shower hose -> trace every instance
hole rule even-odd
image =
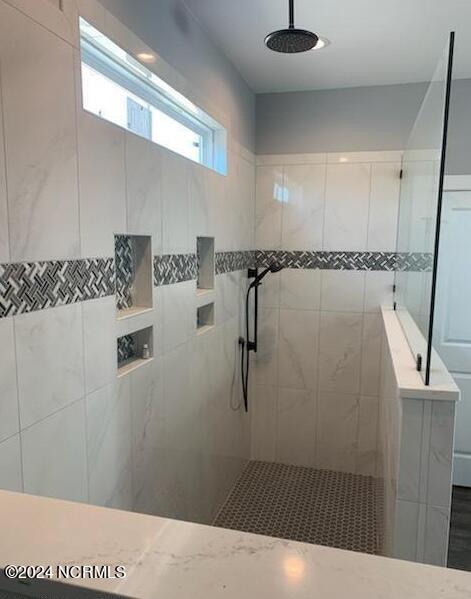
[[[241,347],[241,371],[242,387],[245,411],[248,412],[248,389],[250,362],[249,337],[249,300],[252,287],[250,286],[247,291],[245,306],[245,339],[242,337],[239,338],[239,343]]]

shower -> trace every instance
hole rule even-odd
[[[319,36],[312,32],[302,29],[295,28],[294,23],[294,0],[289,0],[289,28],[278,30],[271,33],[266,36],[265,41],[266,46],[271,50],[276,52],[289,54],[306,52],[315,48],[319,41]]]
[[[257,352],[258,332],[258,288],[267,274],[280,272],[284,267],[277,263],[272,263],[259,273],[257,268],[248,268],[248,278],[254,278],[247,290],[245,306],[245,339],[242,337],[239,338],[239,344],[241,348],[241,374],[243,394],[245,411],[248,412],[248,386],[250,362],[250,351]],[[249,310],[250,294],[253,289],[255,290],[254,317],[254,339],[250,342],[249,323]]]

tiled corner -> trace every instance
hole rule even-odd
[[[15,346],[13,318],[0,319],[0,347],[2,347],[2,358],[0,361],[0,442],[18,432],[19,428],[18,397]]]

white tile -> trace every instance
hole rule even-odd
[[[163,253],[185,253],[196,249],[189,247],[189,210],[188,161],[169,152],[164,152],[162,166],[162,201]]]
[[[257,166],[271,166],[294,165],[317,164],[326,164],[327,155],[324,153],[309,153],[305,154],[258,155],[256,158]]]
[[[402,400],[401,444],[399,452],[399,468],[398,491],[398,498],[408,501],[419,501],[419,495],[421,476],[422,475],[421,468],[422,444],[428,443],[428,439],[424,438],[423,426],[424,404],[423,400],[412,399],[412,400]]]
[[[392,307],[393,303],[393,295],[394,273],[385,271],[366,271],[365,296],[365,312],[380,312],[382,306]]]
[[[396,508],[394,538],[394,557],[399,559],[413,561],[417,560],[418,529],[420,504],[406,501],[398,500],[396,503]]]
[[[361,348],[362,326],[363,316],[357,314],[321,312],[319,354],[319,390],[356,394],[359,390],[360,380]]]
[[[326,200],[323,250],[335,251],[364,251],[367,247],[368,217],[369,207],[371,166],[367,164],[332,164],[327,166]]]
[[[359,313],[363,312],[365,285],[365,273],[360,271],[323,270],[321,277],[322,282],[321,293],[321,310],[335,312],[355,312]]]
[[[3,115],[2,99],[0,93],[0,263],[5,262],[9,262],[10,258],[8,220],[7,192],[6,185],[6,170],[4,144]],[[1,69],[0,72],[0,90],[2,85],[1,78]]]
[[[278,378],[277,362],[278,350],[279,328],[279,310],[271,308],[259,308],[258,327],[258,348],[256,356],[252,363],[254,367],[253,374],[253,380],[256,385],[265,385],[276,386]]]
[[[0,320],[0,346],[2,349],[2,358],[0,361],[0,441],[11,436],[19,431],[18,400],[15,346],[13,320],[12,318],[4,318]]]
[[[82,312],[80,303],[66,306],[26,314],[15,317],[20,416],[21,428],[27,427],[80,398],[84,396]]]
[[[83,313],[84,346],[85,388],[87,394],[108,384],[115,378],[117,373],[115,324],[116,316],[116,306],[115,295],[82,303]]]
[[[379,401],[379,397],[365,397],[361,396],[359,406],[358,437],[358,446],[356,470],[358,474],[369,476],[376,476],[376,471],[378,428],[378,421]]]
[[[259,306],[265,308],[278,308],[280,305],[280,297],[282,272],[270,274],[263,280],[261,285],[259,288]]]
[[[84,401],[80,400],[25,430],[21,432],[24,485],[25,492],[36,495],[46,496],[75,501],[86,502],[88,498],[87,485],[87,474],[85,408]]]
[[[163,515],[170,500],[166,483],[166,473],[165,410],[163,388],[162,363],[161,359],[154,359],[153,363],[143,368],[137,370],[130,375],[132,420],[132,440],[133,466],[132,470],[134,505],[134,509],[141,512]]]
[[[163,350],[165,354],[185,342],[194,334],[196,325],[196,313],[195,300],[196,290],[194,281],[188,281],[162,287],[163,321]]]
[[[126,211],[125,142],[125,133],[122,129],[80,109],[78,121],[80,208],[80,228],[82,257],[101,256],[114,256],[114,234],[126,233]]]
[[[368,233],[368,242],[367,249],[370,251],[386,251],[391,252],[396,251],[396,238],[397,234],[400,184],[399,174],[400,170],[400,163],[377,163],[372,165],[371,190],[369,218]]]
[[[79,257],[80,251],[78,221],[78,200],[73,49],[62,40],[36,24],[21,13],[2,3],[0,7],[0,21],[2,28],[0,39],[0,52],[2,56],[2,85],[8,190],[11,261],[17,261]],[[18,39],[28,40],[28,44],[18,44]]]
[[[449,507],[451,498],[451,486],[452,472],[455,402],[447,402],[433,401],[432,404],[432,414],[430,436],[430,447],[428,467],[428,483],[427,502],[436,506]]]
[[[239,293],[240,277],[239,273],[232,272],[215,276],[215,292],[216,296],[215,305],[215,321],[217,325],[221,324],[231,319],[239,317]]]
[[[318,396],[317,429],[317,462],[319,468],[354,473],[356,469],[358,414],[359,398],[354,395],[320,392]]]
[[[259,167],[257,170],[256,181],[256,202],[255,225],[255,240],[257,249],[281,249],[282,220],[282,206],[285,195],[283,185],[283,169],[280,167]]]
[[[91,504],[121,509],[133,509],[131,466],[131,423],[130,384],[129,377],[125,377],[102,388],[86,397],[87,444],[89,499]]]
[[[428,564],[439,566],[446,567],[447,563],[448,545],[450,522],[449,509],[443,507],[427,506],[426,523],[426,531],[424,553],[424,562]]]
[[[279,463],[310,467],[316,467],[316,458],[315,444],[316,438],[316,392],[297,389],[286,389],[280,388],[278,394],[276,449],[276,459]]]
[[[381,349],[382,339],[382,319],[380,314],[365,314],[363,324],[362,347],[361,372],[361,393],[370,396],[377,396],[380,392]]]
[[[361,152],[347,152],[327,153],[327,159],[328,163],[339,163],[343,164],[348,163],[364,163],[387,162],[400,162],[402,154],[402,151],[363,151]]]
[[[309,166],[302,165],[298,166],[284,166],[284,198],[282,214],[282,250],[322,250],[325,194],[325,186],[326,170],[324,165]]]
[[[321,271],[312,269],[286,269],[280,272],[281,279],[280,284],[280,308],[300,310],[314,310],[316,311],[320,309],[321,280]]]
[[[0,443],[0,489],[18,492],[23,492],[20,439],[18,434]]]
[[[250,408],[252,416],[251,421],[252,433],[251,456],[252,460],[260,460],[273,462],[276,458],[276,418],[278,395],[278,388],[271,386],[263,386],[253,385],[251,389]]]
[[[125,139],[127,222],[127,229],[129,233],[139,235],[152,235],[153,255],[161,253],[162,245],[162,199],[161,195],[162,167],[162,150],[158,145],[131,133],[127,133]]]
[[[280,310],[278,357],[278,383],[280,387],[295,389],[315,389],[317,384],[317,362],[319,331],[319,313],[312,311]]]
[[[208,169],[196,164],[190,164],[188,173],[189,181],[189,233],[190,237],[189,241],[194,244],[198,236],[210,236],[215,235],[216,220],[221,216],[217,202],[221,202],[222,198],[224,194],[222,181],[214,174]]]

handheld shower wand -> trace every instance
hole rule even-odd
[[[269,266],[259,273],[257,268],[253,269],[249,269],[248,274],[249,278],[254,278],[247,290],[245,306],[245,318],[246,336],[244,340],[243,336],[239,338],[239,344],[241,347],[241,373],[243,394],[245,411],[248,412],[248,393],[249,381],[250,359],[250,351],[257,352],[258,336],[258,287],[262,284],[262,280],[270,273],[276,273],[282,270],[284,267],[277,263],[271,263]],[[250,341],[249,324],[249,307],[250,293],[253,288],[255,291],[254,319],[254,340]]]

